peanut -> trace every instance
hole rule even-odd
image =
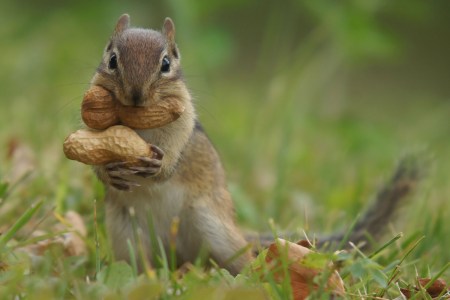
[[[118,113],[120,121],[130,127],[136,129],[145,129],[161,127],[174,121],[179,118],[184,109],[184,108],[176,98],[169,98],[147,107],[143,107],[125,106],[121,105],[118,110]]]
[[[92,86],[86,93],[83,100],[81,112],[83,121],[88,127],[101,130],[117,124],[122,124],[135,129],[144,129],[155,128],[163,126],[178,119],[185,109],[183,105],[175,98],[169,98],[154,104],[142,107],[128,106],[122,105],[119,101],[115,101],[109,91],[99,86]]]
[[[125,161],[132,165],[139,165],[139,161],[136,157],[151,157],[153,154],[150,147],[136,132],[129,128],[121,125],[115,125],[103,131],[99,131],[88,129],[80,129],[68,136],[64,142],[63,146],[64,152],[67,158],[81,162],[90,165],[102,165],[113,162]]]
[[[119,124],[120,121],[117,115],[117,104],[113,100],[112,96],[109,91],[99,86],[92,86],[85,94],[83,99],[82,106],[82,118],[85,124],[90,128],[102,130],[114,125]]]

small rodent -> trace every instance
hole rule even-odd
[[[180,53],[175,42],[175,26],[170,18],[166,18],[162,32],[147,29],[129,28],[130,17],[126,14],[120,17],[104,52],[103,58],[90,84],[97,85],[109,90],[117,101],[130,106],[146,106],[175,97],[185,105],[184,113],[175,121],[159,128],[135,130],[158,154],[151,158],[141,158],[143,167],[128,167],[125,162],[117,162],[95,167],[96,173],[105,186],[106,222],[110,239],[116,259],[131,260],[127,240],[136,247],[135,228],[141,228],[144,252],[149,261],[153,263],[151,234],[149,228],[153,227],[158,238],[168,254],[171,241],[171,224],[176,217],[179,221],[179,230],[176,236],[176,256],[178,265],[194,261],[204,249],[219,266],[229,269],[231,274],[237,274],[252,258],[252,252],[245,237],[235,223],[233,203],[226,184],[225,174],[219,157],[197,119],[191,96],[183,79],[180,63]],[[378,196],[375,205],[357,225],[349,239],[356,242],[364,238],[363,232],[374,235],[378,234],[392,215],[395,207],[411,189],[418,176],[414,168],[406,169],[402,164],[396,174]],[[135,212],[134,221],[130,215],[130,209]],[[240,255],[235,257],[236,252],[244,249]],[[147,223],[151,220],[153,225]]]

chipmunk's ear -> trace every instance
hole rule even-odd
[[[168,46],[172,53],[176,58],[179,58],[179,55],[178,50],[176,46],[175,39],[175,26],[171,18],[167,17],[164,22],[163,29],[162,31],[167,40]]]
[[[167,17],[164,22],[163,31],[164,34],[169,42],[171,42],[175,43],[175,26],[171,18]]]
[[[127,14],[123,14],[119,19],[117,22],[114,32],[114,35],[120,34],[121,33],[128,28],[129,28],[130,20],[130,16]]]

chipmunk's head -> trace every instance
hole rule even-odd
[[[136,106],[147,106],[170,97],[182,97],[187,92],[183,82],[180,66],[180,56],[175,41],[175,26],[170,18],[166,18],[161,32],[149,29],[129,28],[130,19],[129,15],[125,14],[118,19],[114,32],[105,49],[103,58],[92,81],[93,84],[102,86],[111,92],[118,101],[125,105]]]

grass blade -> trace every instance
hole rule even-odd
[[[60,231],[52,233],[46,234],[41,235],[36,237],[25,240],[26,241],[19,242],[13,245],[10,249],[16,249],[24,247],[41,242],[41,241],[48,240],[54,238],[58,236],[61,236],[69,232],[71,232],[67,230],[63,230],[65,231]]]
[[[394,237],[382,246],[368,256],[368,258],[372,259],[374,257],[388,247],[392,244],[399,239],[403,237],[403,233],[400,233]]]
[[[358,215],[354,220],[349,228],[346,232],[345,234],[339,243],[337,249],[343,249],[344,246],[348,241],[356,226],[356,225],[360,218],[360,215]]]
[[[8,241],[12,239],[17,232],[27,223],[40,208],[44,202],[41,200],[34,204],[22,214],[19,218],[12,226],[7,232],[0,237],[0,251],[4,250],[3,249],[6,245]]]
[[[97,201],[98,200],[94,199],[94,230],[95,250],[95,263],[96,275],[99,274],[101,268],[100,257],[100,245],[98,237],[98,232],[97,213]]]
[[[444,266],[436,275],[432,277],[430,281],[424,286],[422,290],[426,291],[440,276],[446,272],[446,271],[450,266],[450,262],[445,265]],[[411,297],[410,300],[414,300],[420,293],[417,293]],[[419,282],[417,285],[418,286],[420,286]]]
[[[0,200],[4,200],[2,199],[6,198],[7,193],[9,185],[7,182],[0,182]]]
[[[420,238],[411,246],[392,271],[386,286],[379,292],[377,296],[379,297],[383,297],[386,292],[391,284],[395,281],[394,280],[399,273],[398,270],[400,266],[405,260],[420,243],[424,240],[425,236],[423,236]]]
[[[130,259],[130,263],[133,270],[133,274],[134,278],[137,278],[138,270],[137,263],[137,259],[135,253],[134,248],[132,244],[130,239],[127,239],[127,245],[129,253]]]

